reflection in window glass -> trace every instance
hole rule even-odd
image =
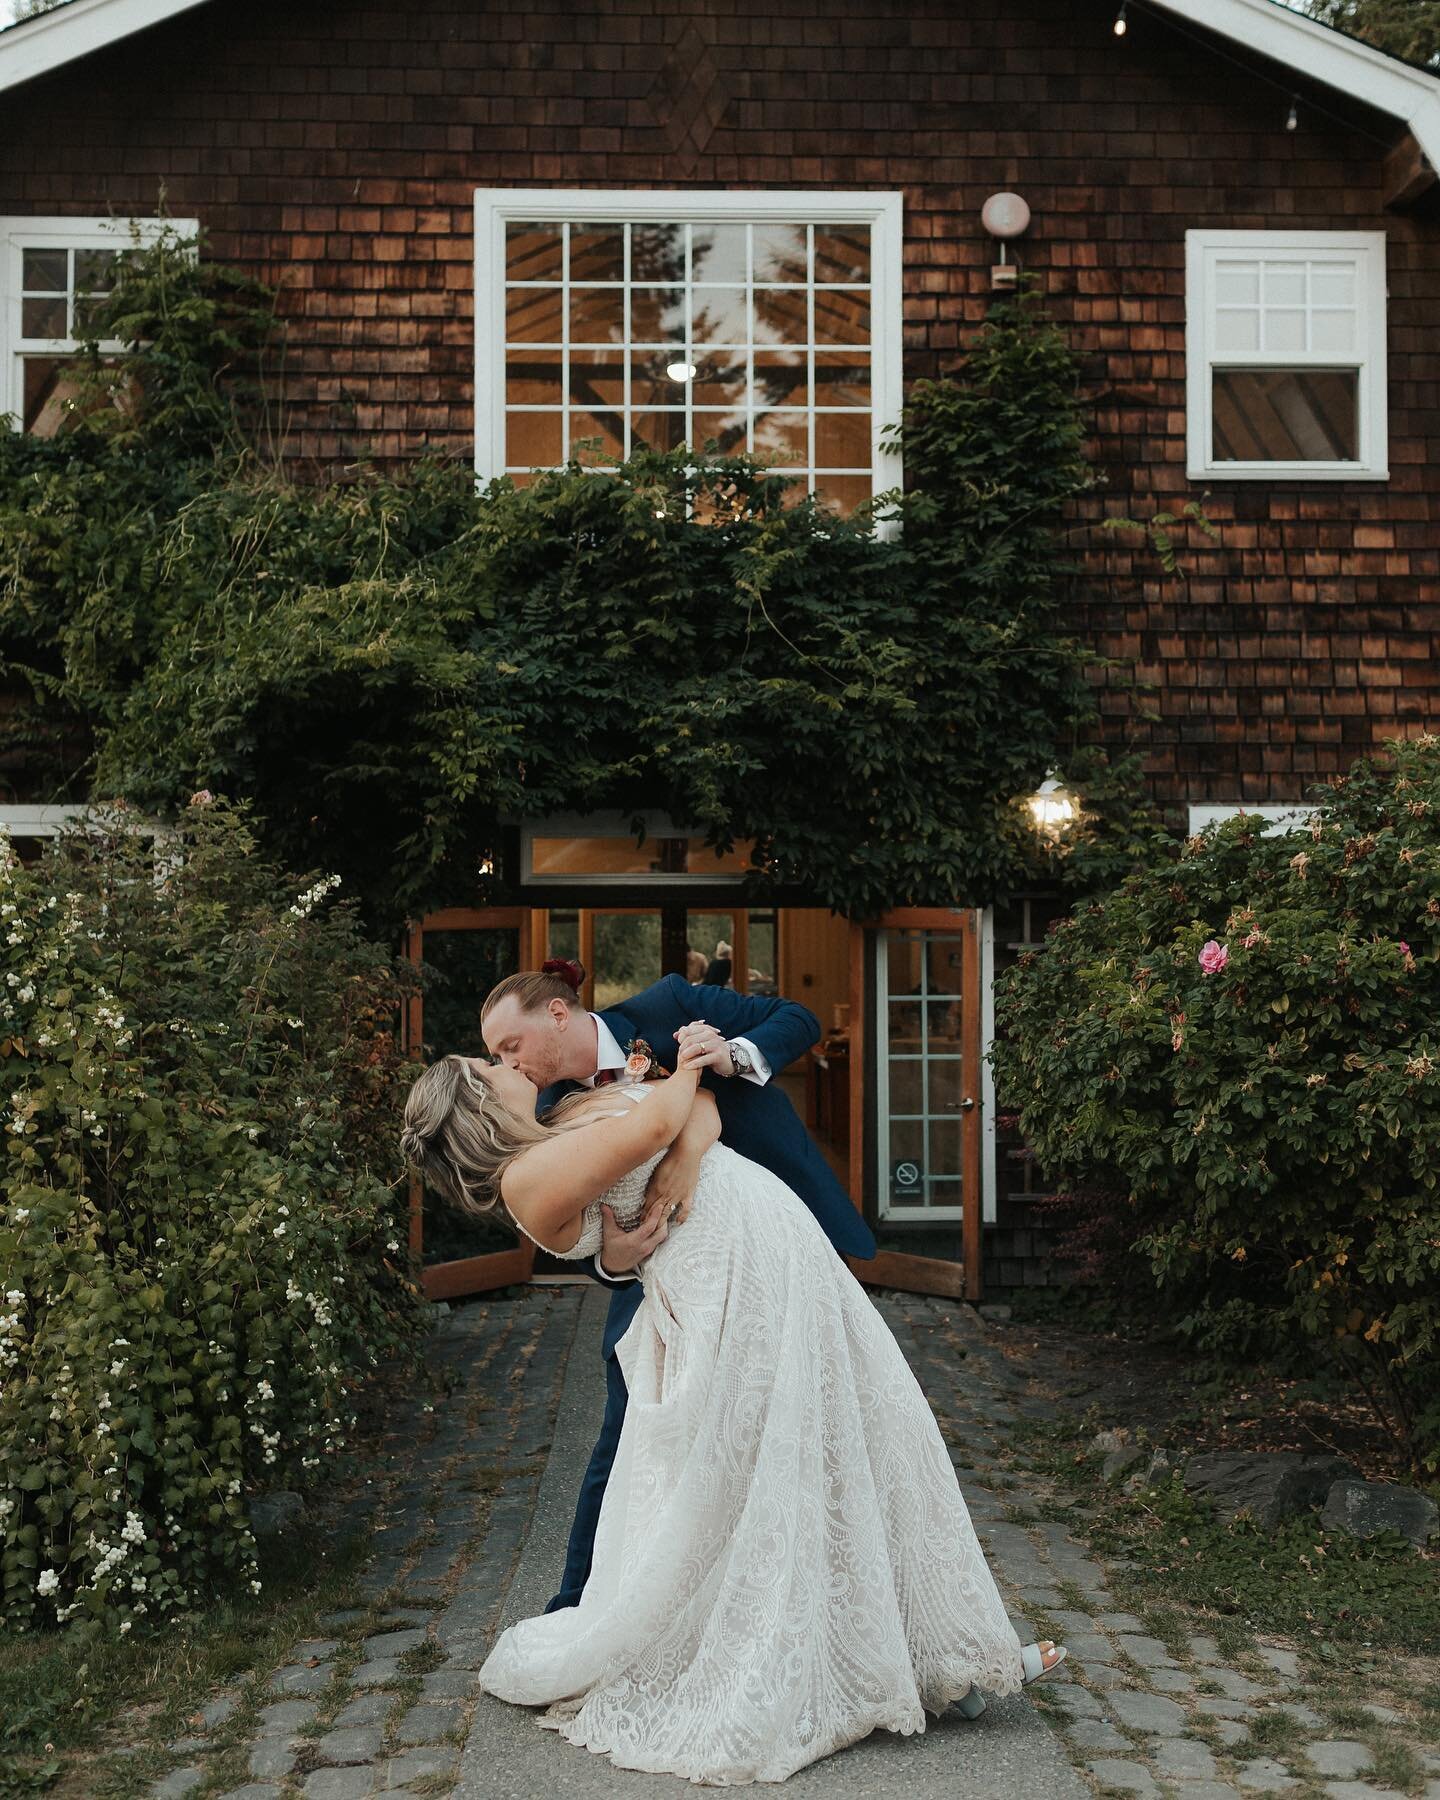
[[[1359,428],[1357,370],[1284,369],[1216,369],[1213,374],[1213,458],[1218,461],[1349,461],[1358,458]]]
[[[506,227],[506,406],[521,417],[506,434],[506,468],[521,475],[577,457],[582,438],[600,436],[605,455],[623,458],[637,448],[703,447],[712,438],[724,453],[753,452],[795,477],[792,502],[813,488],[835,509],[848,512],[869,499],[873,483],[871,308],[871,227],[799,220],[762,223],[679,221],[516,223]]]

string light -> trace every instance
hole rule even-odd
[[[1122,0],[1119,11],[1114,21],[1113,30],[1115,36],[1122,37],[1126,34],[1128,28],[1127,15],[1127,6],[1128,0]]]
[[[1292,95],[1285,124],[1286,131],[1294,132],[1298,127],[1298,119],[1296,101]]]

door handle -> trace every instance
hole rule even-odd
[[[967,1112],[975,1107],[976,1102],[973,1097],[967,1096],[958,1102],[958,1111]]]

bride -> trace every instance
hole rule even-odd
[[[676,1072],[667,1079],[571,1095],[538,1123],[535,1086],[518,1070],[450,1054],[422,1074],[408,1098],[402,1148],[435,1188],[463,1210],[488,1214],[503,1206],[518,1229],[555,1256],[579,1261],[599,1250],[603,1203],[627,1229],[641,1216],[650,1171],[679,1136],[704,1155],[690,1208],[641,1268],[645,1298],[618,1349],[630,1400],[598,1524],[592,1569],[578,1606],[524,1620],[503,1632],[477,1677],[482,1688],[510,1702],[548,1708],[540,1722],[623,1768],[675,1774],[703,1784],[775,1782],[879,1729],[913,1734],[954,1701],[972,1718],[984,1709],[979,1688],[1004,1696],[1057,1666],[1065,1650],[1019,1642],[979,1545],[935,1419],[891,1332],[804,1204],[778,1176],[720,1143],[718,1111],[692,1064],[704,1026],[682,1029]]]

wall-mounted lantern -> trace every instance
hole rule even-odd
[[[1024,234],[1031,220],[1031,212],[1027,202],[1018,194],[1006,191],[991,195],[982,206],[981,221],[988,234],[999,242],[999,262],[991,266],[991,286],[993,290],[1011,290],[1017,285],[1018,265],[1007,260],[1006,244]]]
[[[1053,773],[1043,781],[1027,803],[1038,832],[1050,842],[1057,842],[1078,817],[1078,808],[1074,796]]]

